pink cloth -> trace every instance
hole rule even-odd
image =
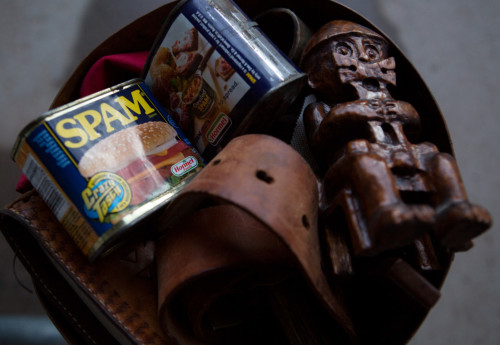
[[[127,80],[139,77],[141,73],[149,52],[147,51],[119,54],[105,56],[96,61],[86,74],[80,88],[80,96],[84,97],[112,86]],[[16,185],[16,191],[23,193],[33,188],[24,174],[22,174]]]
[[[32,189],[32,187],[29,181],[24,174],[22,174],[19,179],[16,185],[16,191],[22,193],[26,192],[31,189]]]
[[[90,68],[83,81],[80,90],[80,96],[83,97],[102,90],[127,80],[140,76],[142,70],[149,52],[146,51],[140,52],[120,54],[105,56],[101,58]]]

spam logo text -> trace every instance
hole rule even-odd
[[[117,131],[122,129],[138,120],[140,115],[154,115],[155,109],[139,88],[130,93],[130,99],[123,95],[113,98],[106,98],[100,102],[96,102],[92,108],[65,117],[54,120],[55,124],[55,131],[65,146],[71,149],[78,149],[104,136],[108,136]]]

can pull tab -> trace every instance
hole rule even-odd
[[[254,21],[247,21],[243,22],[239,22],[235,23],[238,28],[241,35],[246,39],[251,42],[257,40],[258,40],[263,36],[262,32],[258,27],[258,23]]]
[[[256,21],[252,21],[248,20],[250,21],[240,22],[238,23],[241,29],[244,30],[249,30],[254,27],[258,26],[258,23]]]

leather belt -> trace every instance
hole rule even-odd
[[[173,332],[167,321],[173,320],[168,304],[178,289],[195,279],[243,264],[270,264],[294,267],[307,281],[316,295],[334,318],[350,336],[354,338],[353,326],[339,295],[331,289],[322,271],[317,226],[318,202],[318,182],[310,167],[294,149],[276,138],[264,135],[246,135],[232,140],[185,188],[171,204],[159,222],[164,234],[157,254],[158,266],[160,318],[162,326],[167,334]]]

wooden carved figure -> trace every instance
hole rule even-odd
[[[395,59],[389,56],[389,43],[382,36],[371,30],[355,23],[344,21],[333,21],[320,28],[311,39],[302,56],[301,66],[308,75],[308,83],[318,97],[318,101],[309,105],[304,114],[305,127],[312,150],[324,174],[323,193],[325,212],[341,207],[345,213],[355,254],[360,255],[373,255],[389,249],[406,245],[428,232],[434,234],[443,245],[454,251],[468,249],[472,244],[471,239],[486,230],[491,224],[490,215],[485,209],[469,202],[455,160],[450,154],[439,152],[434,144],[427,142],[418,143],[421,124],[420,116],[411,104],[392,98],[389,88],[396,87]]]

